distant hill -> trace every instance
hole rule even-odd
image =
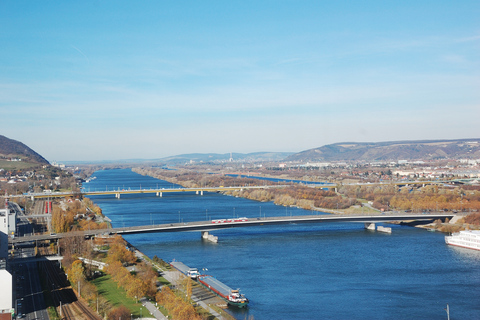
[[[480,159],[480,139],[463,139],[461,140],[430,140],[366,143],[348,142],[332,144],[304,151],[288,156],[284,161],[298,161],[303,162],[326,161],[376,161],[399,160],[414,160],[421,159],[425,160],[442,159]]]
[[[49,164],[49,162],[44,158],[36,152],[24,144],[20,142],[6,137],[0,134],[0,160],[11,159],[11,158],[20,159],[26,162],[42,164]]]
[[[62,163],[69,165],[82,165],[91,164],[106,165],[110,166],[115,165],[125,166],[142,165],[156,165],[160,164],[171,165],[178,165],[192,162],[197,163],[209,163],[228,162],[230,158],[230,153],[221,154],[213,153],[194,153],[190,154],[184,154],[154,159],[134,159],[112,160],[90,161],[62,161]],[[294,153],[292,152],[257,152],[255,153],[250,153],[246,154],[240,153],[233,153],[232,155],[233,161],[256,162],[281,161]]]
[[[183,164],[190,161],[207,163],[210,162],[216,162],[229,161],[231,155],[234,162],[235,161],[255,162],[268,161],[280,161],[293,154],[294,153],[288,152],[258,152],[254,153],[250,153],[246,154],[240,153],[232,153],[232,155],[229,153],[222,154],[212,153],[201,153],[185,154],[179,155],[163,158],[157,160],[166,163],[181,163]]]

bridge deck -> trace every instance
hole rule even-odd
[[[205,231],[210,231],[218,229],[259,226],[266,226],[297,223],[311,223],[346,222],[369,223],[395,221],[433,221],[439,219],[453,218],[455,214],[393,214],[371,215],[329,215],[286,216],[276,217],[250,218],[246,221],[232,222],[214,223],[210,220],[206,221],[201,221],[152,225],[127,227],[81,231],[75,233],[82,236],[93,236],[107,234],[134,234],[143,233],[166,232]],[[9,239],[9,243],[15,244],[29,241],[55,239],[71,236],[73,233],[60,233],[51,235],[38,235],[19,237],[13,239]]]

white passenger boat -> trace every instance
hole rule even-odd
[[[457,246],[470,249],[480,250],[480,230],[464,230],[466,231],[461,231],[445,237],[445,242],[450,245]]]

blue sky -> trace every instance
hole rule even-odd
[[[399,140],[480,138],[480,1],[438,1],[129,1],[0,1],[0,134],[25,143],[51,161],[157,158],[184,153],[282,151],[297,152],[331,143]]]

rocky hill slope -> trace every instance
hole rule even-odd
[[[351,142],[331,144],[297,153],[290,156],[285,159],[287,161],[298,161],[302,162],[323,161],[364,161],[415,160],[420,159],[424,160],[443,159],[480,159],[480,139],[465,139],[461,140],[402,141],[369,143],[361,143]]]
[[[22,161],[41,164],[49,164],[49,162],[44,158],[36,152],[24,144],[20,142],[6,137],[0,134],[0,159],[12,159],[10,158],[21,159]]]

